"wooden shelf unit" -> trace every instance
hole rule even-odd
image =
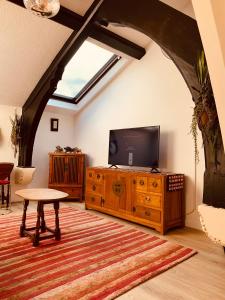
[[[64,153],[58,152],[60,153],[54,152],[56,153],[49,153],[49,180],[48,187],[54,189],[59,190],[65,192],[69,194],[68,198],[73,198],[78,199],[81,201],[83,200],[84,186],[84,176],[85,158],[85,154],[79,153],[68,153],[62,152]]]
[[[92,209],[144,225],[153,228],[163,234],[171,228],[184,226],[184,201],[183,197],[184,185],[184,175],[171,173],[154,173],[121,169],[114,169],[98,167],[89,167],[86,171],[86,182],[85,203],[86,209]]]

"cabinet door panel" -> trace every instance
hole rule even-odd
[[[83,156],[68,156],[66,162],[66,167],[65,165],[66,171],[66,182],[69,184],[82,184],[83,180],[84,165],[83,164]]]
[[[77,162],[77,158],[75,157],[67,157],[66,165],[67,175],[67,180],[66,180],[68,184],[77,184],[78,182]]]
[[[126,210],[127,194],[127,190],[126,177],[118,175],[119,174],[106,174],[105,177],[105,196],[104,207],[116,210]]]
[[[60,184],[65,182],[65,174],[66,170],[65,165],[66,165],[65,160],[66,162],[65,157],[64,157],[57,156],[53,157],[53,162],[52,166],[53,170],[52,182],[50,183]]]

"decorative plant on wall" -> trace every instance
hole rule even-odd
[[[203,135],[203,142],[207,142],[210,146],[211,150],[214,154],[214,164],[216,168],[219,163],[217,157],[217,153],[218,143],[221,143],[221,136],[219,123],[217,113],[214,97],[211,84],[207,65],[204,52],[203,50],[199,55],[197,60],[196,71],[197,76],[199,84],[199,90],[193,87],[197,91],[199,95],[196,101],[192,118],[191,131],[194,140],[195,150],[195,157],[196,163],[198,160],[197,135],[197,124]]]
[[[16,110],[15,113],[14,118],[9,117],[12,125],[11,136],[11,140],[12,146],[14,150],[14,158],[16,157],[18,150],[20,139],[20,133],[21,121],[21,117],[18,116]]]

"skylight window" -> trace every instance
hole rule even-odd
[[[83,96],[93,87],[120,58],[120,57],[111,52],[100,47],[88,41],[85,41],[66,66],[61,80],[58,83],[57,88],[52,98],[55,99],[72,102],[76,104],[80,101]]]

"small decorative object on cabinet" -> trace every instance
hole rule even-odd
[[[94,167],[92,168],[87,168],[86,177],[86,188],[85,201],[86,209],[93,209],[153,228],[163,234],[171,228],[184,226],[184,202],[183,198],[184,182],[184,174],[167,173],[153,174],[149,172],[137,171],[122,169],[112,169],[106,168]]]
[[[81,201],[83,200],[84,180],[84,172],[85,158],[85,154],[79,153],[74,153],[57,152],[53,153],[49,153],[49,181],[48,188],[56,189],[69,194],[68,198],[75,198]]]

